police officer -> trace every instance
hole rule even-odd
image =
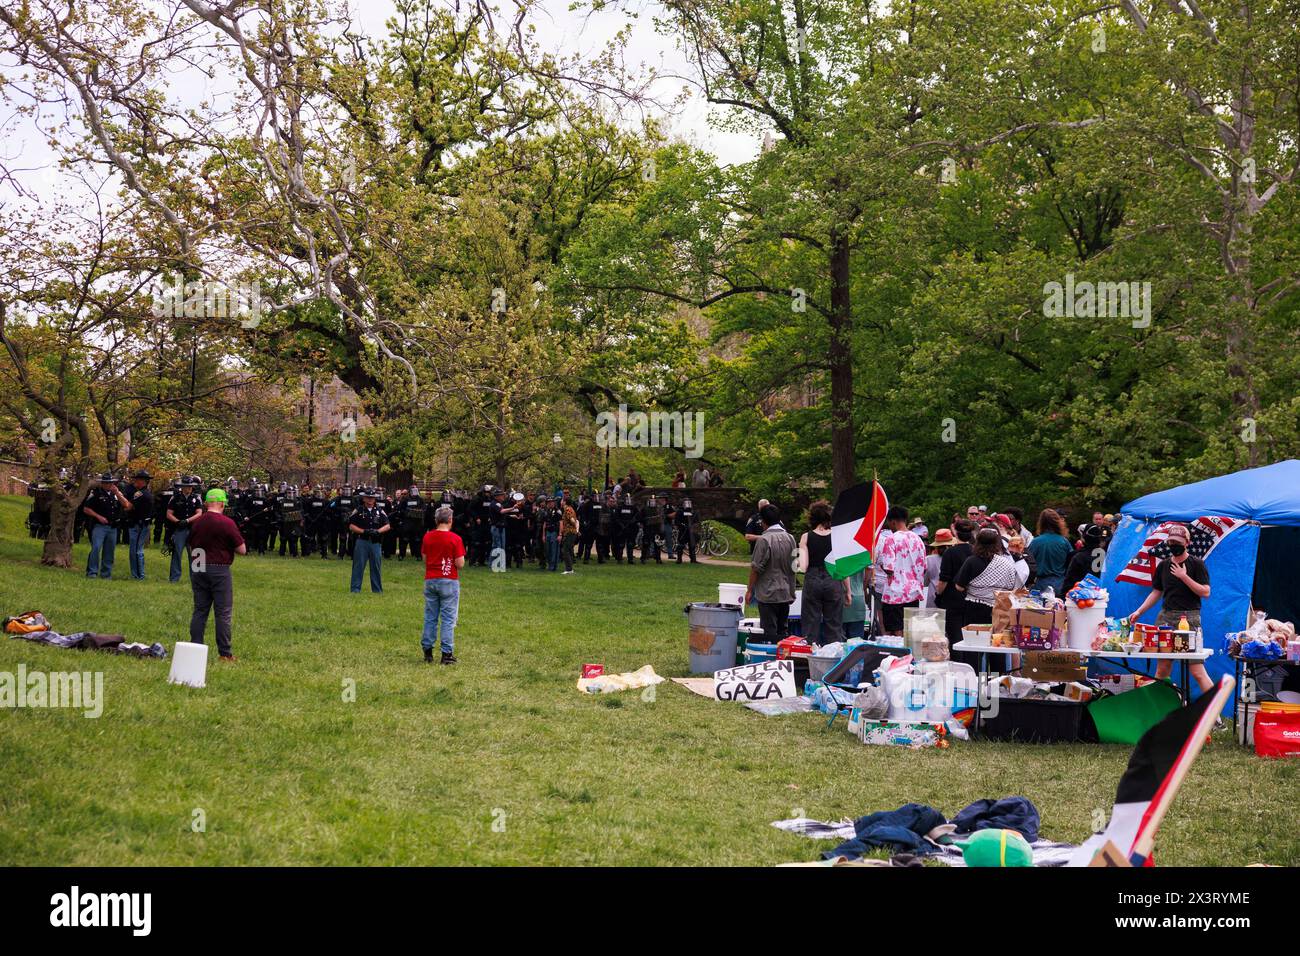
[[[171,525],[172,551],[169,578],[170,583],[180,583],[183,563],[186,559],[185,552],[191,525],[203,514],[203,503],[197,492],[200,481],[196,476],[185,476],[181,480],[179,493],[173,495],[166,513],[166,518]]]
[[[144,556],[145,546],[149,539],[150,527],[154,512],[153,496],[148,487],[151,477],[147,471],[141,470],[132,475],[131,485],[125,493],[124,519],[128,529],[128,542],[131,578],[144,581]]]
[[[413,558],[419,559],[426,520],[426,504],[417,485],[410,485],[400,511],[400,538],[398,544],[398,559],[403,561],[408,548]]]
[[[486,566],[489,552],[491,548],[491,533],[493,509],[492,490],[491,485],[485,485],[476,498],[471,511],[472,552],[471,565]]]
[[[587,495],[579,505],[577,511],[580,527],[580,533],[579,554],[584,564],[590,563],[591,554],[596,538],[596,532],[600,514],[604,511],[603,506],[598,497]]]
[[[516,568],[521,569],[528,536],[527,527],[528,523],[524,505],[526,504],[525,495],[519,492],[514,492],[507,503],[507,507],[503,510],[506,520],[506,534],[507,566],[513,563]]]
[[[681,564],[683,554],[689,552],[690,563],[697,563],[696,552],[696,515],[691,498],[685,498],[680,507],[675,510],[675,524],[677,532],[676,562]]]
[[[373,593],[382,593],[382,542],[384,534],[391,530],[390,520],[386,511],[379,503],[379,497],[375,489],[366,488],[361,491],[361,505],[348,517],[348,528],[354,536],[351,593],[360,593],[364,568],[369,564],[371,589]]]
[[[392,522],[392,518],[396,505],[396,498],[386,490],[377,488],[376,490],[378,495],[377,503],[385,512],[389,519],[389,530],[382,535],[382,552],[384,557],[389,558],[393,557],[396,552],[397,529]]]
[[[289,485],[278,501],[275,513],[278,519],[280,536],[279,556],[284,557],[288,548],[289,556],[296,558],[299,556],[299,545],[303,532],[303,511],[296,486]]]
[[[271,510],[271,502],[265,485],[259,483],[252,489],[246,502],[246,526],[248,530],[248,542],[249,548],[259,554],[265,555],[269,529],[274,520]]]
[[[642,537],[642,543],[640,560],[642,564],[647,563],[647,556],[653,556],[654,561],[661,564],[660,539],[663,533],[664,512],[662,506],[657,498],[651,493],[641,514]]]
[[[39,540],[47,539],[50,531],[51,523],[51,511],[53,499],[53,487],[45,482],[38,482],[28,486],[28,494],[32,496],[33,500],[27,523],[30,536]]]
[[[91,489],[81,507],[90,526],[90,552],[88,558],[86,576],[90,578],[98,577],[106,579],[111,577],[118,532],[118,520],[126,503],[126,499],[110,472],[99,475],[99,486]]]
[[[330,504],[330,509],[335,538],[333,550],[339,559],[349,558],[353,555],[352,535],[348,527],[349,518],[356,507],[352,486],[345,484],[338,495]]]
[[[542,567],[550,571],[557,571],[562,543],[560,535],[563,501],[558,497],[554,500],[542,495],[541,502],[542,509],[539,514],[539,521],[546,560]]]
[[[632,496],[628,493],[615,510],[614,521],[613,548],[616,561],[622,563],[625,550],[629,566],[633,563],[635,542],[639,519],[638,511],[633,502]]]
[[[318,489],[312,489],[310,485],[304,485],[301,501],[304,514],[304,555],[309,555],[318,551],[322,559],[328,558],[329,542],[332,530],[328,510],[328,503]]]
[[[169,507],[174,494],[180,490],[180,479],[175,479],[155,495],[154,506],[154,519],[153,542],[157,545],[165,535],[169,546],[171,538],[171,528],[166,516]]]
[[[507,503],[505,489],[495,486],[490,504],[490,529],[491,549],[489,557],[494,562],[499,560],[504,563],[506,552],[506,530],[507,510],[512,506]]]
[[[267,540],[266,545],[268,551],[275,553],[277,538],[281,536],[282,526],[280,503],[287,493],[288,489],[288,482],[280,481],[276,490],[269,496],[269,507],[272,518],[267,527]]]
[[[610,556],[616,506],[615,498],[612,493],[608,493],[603,497],[603,501],[598,495],[593,506],[593,513],[595,517],[595,525],[594,529],[598,564],[605,563]]]

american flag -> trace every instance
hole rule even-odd
[[[1150,587],[1158,562],[1170,555],[1167,540],[1170,530],[1180,522],[1164,522],[1156,527],[1145,540],[1142,547],[1123,570],[1116,575],[1116,582],[1127,582]],[[1201,516],[1187,524],[1190,534],[1188,555],[1205,560],[1216,546],[1230,533],[1247,523],[1241,520],[1218,516]]]

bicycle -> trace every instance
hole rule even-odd
[[[710,523],[706,523],[702,527],[697,546],[702,552],[711,557],[718,558],[724,557],[729,553],[730,543],[726,536],[719,531],[717,527]]]

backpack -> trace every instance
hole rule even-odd
[[[6,618],[4,622],[4,632],[12,634],[25,634],[50,630],[49,622],[40,611],[27,611],[13,617]]]

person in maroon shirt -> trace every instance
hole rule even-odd
[[[424,627],[421,641],[426,663],[433,663],[433,648],[440,636],[442,665],[451,665],[457,663],[454,653],[454,631],[458,616],[460,585],[457,572],[465,565],[465,549],[461,537],[450,530],[453,520],[453,510],[445,505],[436,510],[435,519],[436,528],[426,533],[422,541],[421,550],[426,566]]]
[[[233,589],[232,566],[235,555],[247,554],[246,544],[235,522],[223,513],[228,500],[226,492],[218,487],[208,491],[205,497],[205,512],[191,524],[188,544],[191,554],[191,581],[193,596],[193,610],[190,625],[190,642],[204,643],[209,612],[215,607],[217,647],[220,661],[235,662],[231,644],[233,605]]]

